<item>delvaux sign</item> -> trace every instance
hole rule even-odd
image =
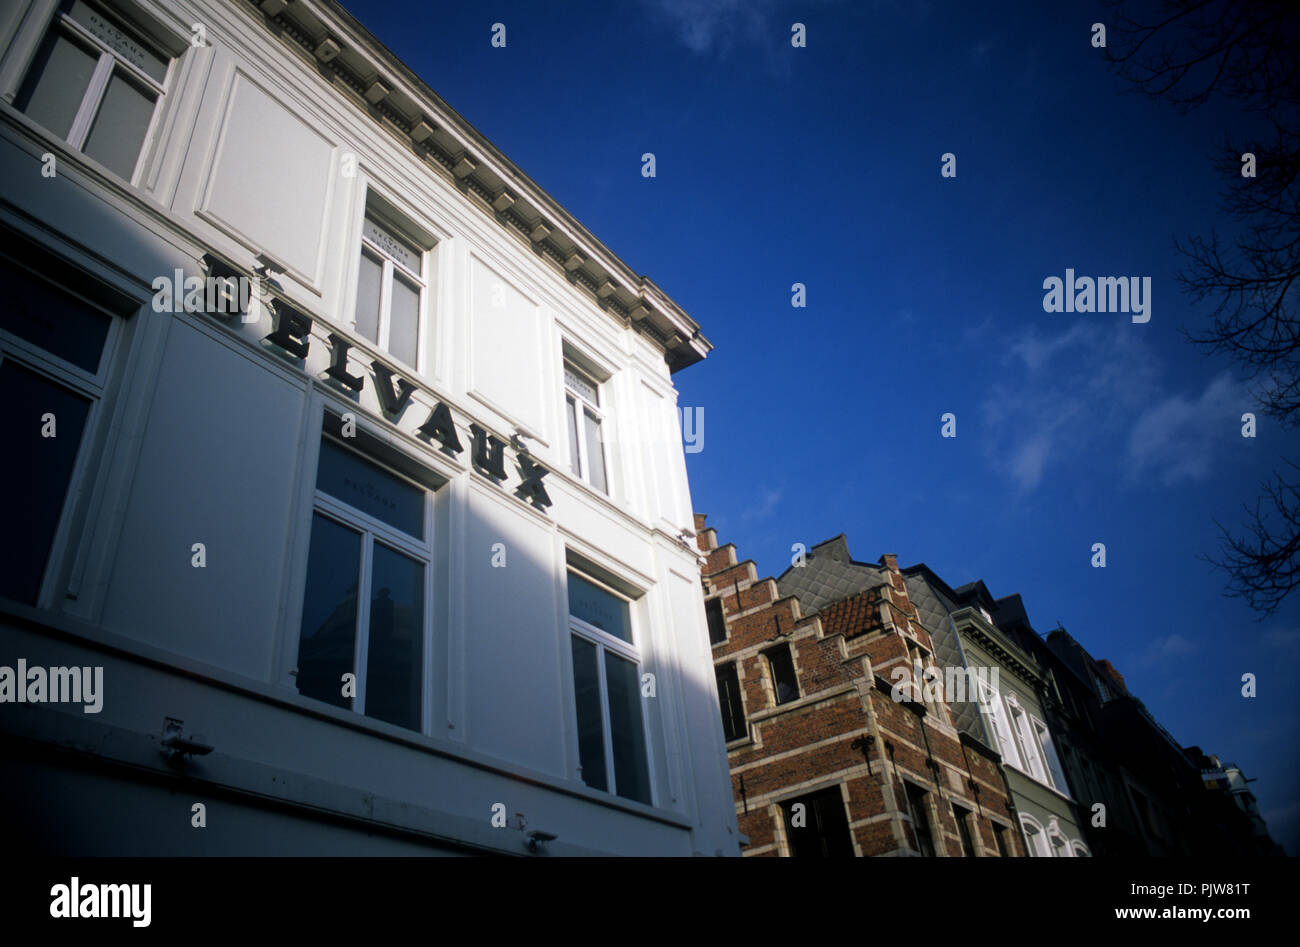
[[[249,323],[249,310],[255,298],[270,311],[273,331],[263,338],[287,354],[305,362],[310,350],[313,320],[274,291],[278,286],[273,279],[244,275],[232,265],[210,253],[202,257],[207,276],[183,278],[180,272],[172,288],[165,276],[155,281],[155,309],[206,313],[223,322],[238,313]],[[429,390],[399,375],[374,357],[369,365],[370,380],[387,423],[395,427],[418,390],[435,402],[416,432],[424,438],[438,443],[444,452],[454,456],[464,452],[450,409]],[[502,487],[507,478],[504,450],[508,444],[470,419],[471,464],[479,472]],[[552,504],[542,480],[549,471],[535,462],[517,440],[513,445],[521,481],[514,493],[542,511]],[[349,372],[349,354],[354,344],[336,332],[329,332],[330,363],[324,374],[342,389],[359,396],[365,389],[367,377]]]

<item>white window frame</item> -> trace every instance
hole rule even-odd
[[[1045,834],[1053,857],[1074,857],[1074,852],[1069,839],[1065,835],[1060,828],[1057,821],[1054,817],[1047,827]]]
[[[1011,716],[1012,728],[1020,747],[1021,757],[1024,762],[1022,770],[1041,783],[1051,785],[1036,737],[1032,731],[1028,712],[1011,693],[1005,699]]]
[[[351,711],[365,717],[365,701],[368,673],[368,651],[370,632],[370,597],[373,568],[374,544],[376,540],[421,563],[424,568],[424,606],[422,610],[421,697],[420,734],[432,734],[432,681],[430,657],[434,643],[433,638],[434,601],[433,490],[401,474],[375,456],[322,432],[320,441],[330,440],[337,448],[351,452],[422,492],[423,498],[422,521],[424,540],[420,540],[314,486],[309,520],[318,513],[361,535],[354,659],[355,689]],[[310,566],[310,529],[307,553],[303,568],[302,594],[305,598]],[[298,670],[296,663],[290,673],[296,682]],[[301,642],[301,609],[297,640]],[[376,722],[396,726],[378,718],[367,718]]]
[[[1050,730],[1044,721],[1029,714],[1031,728],[1036,736],[1038,745],[1042,753],[1047,776],[1048,783],[1061,794],[1069,797],[1070,793],[1064,770],[1054,744]]]
[[[377,339],[373,344],[398,362],[407,364],[390,350],[392,285],[395,278],[414,284],[418,292],[416,323],[415,363],[408,366],[422,374],[426,336],[426,303],[428,296],[427,274],[429,255],[429,249],[407,235],[407,228],[394,224],[385,216],[368,206],[363,214],[358,258],[358,283],[354,294],[352,328],[357,328],[356,307],[359,301],[361,256],[368,253],[381,264],[380,293],[376,331]],[[367,236],[365,222],[371,223],[391,238],[419,255],[420,261],[419,273],[412,270]]]
[[[570,638],[575,635],[595,645],[597,657],[597,673],[600,697],[603,747],[608,787],[604,791],[588,786],[598,792],[603,791],[629,802],[641,802],[629,796],[620,796],[617,791],[617,777],[615,773],[606,669],[606,652],[610,651],[633,664],[636,670],[637,692],[639,698],[642,669],[640,651],[635,643],[637,636],[635,613],[632,600],[587,572],[570,566],[566,570],[566,596],[568,574],[572,573],[626,603],[628,607],[629,629],[633,642],[626,642],[568,612],[568,627]],[[649,716],[643,699],[640,712],[651,806],[657,805],[657,796]],[[577,721],[576,684],[576,671],[571,667],[571,677],[575,681],[573,707],[575,726]],[[579,757],[577,769],[581,778],[581,761]],[[572,662],[572,645],[570,641],[570,662]]]
[[[52,279],[11,257],[8,264],[27,271],[28,276],[74,298],[86,306],[109,317],[109,324],[96,372],[92,373],[27,340],[0,329],[0,362],[11,361],[72,391],[89,401],[86,419],[62,508],[56,523],[36,600],[36,608],[48,608],[65,597],[55,584],[62,571],[59,565],[74,544],[74,538],[68,535],[75,508],[90,486],[92,461],[90,456],[99,440],[99,425],[108,393],[107,383],[124,328],[123,315]],[[78,563],[70,579],[69,594],[75,594],[83,564]]]
[[[600,404],[602,383],[567,356],[563,362],[566,416],[564,425],[567,441],[569,436],[568,412],[573,410],[580,470],[572,471],[571,462],[569,469],[580,479],[596,490],[600,490],[593,481],[591,474],[591,463],[586,435],[585,413],[589,413],[596,422],[602,447],[605,443],[605,416]],[[571,372],[590,384],[595,393],[594,402],[570,385],[567,375]],[[608,450],[602,449],[602,470],[605,488],[602,492],[606,495],[610,494],[610,483]],[[570,443],[570,457],[574,447]]]
[[[1052,857],[1051,843],[1043,826],[1030,816],[1022,814],[1020,819],[1022,834],[1026,847],[1027,854],[1031,857]]]
[[[1002,698],[999,692],[983,681],[978,681],[978,686],[981,708],[983,713],[993,718],[994,737],[1004,762],[1018,769],[1022,768],[1021,759],[1014,738],[1009,717],[1002,703]]]
[[[95,161],[83,151],[86,139],[101,106],[114,70],[122,70],[130,81],[137,83],[154,95],[154,108],[128,181],[134,185],[159,119],[167,85],[177,57],[153,42],[141,40],[156,55],[167,63],[167,70],[161,83],[130,62],[70,16],[69,12],[59,9],[39,37],[37,48],[44,44],[52,33],[61,31],[84,50],[88,45],[91,52],[98,52],[98,59],[82,98],[81,104],[64,141],[88,160]],[[92,2],[87,5],[138,34],[143,32],[117,9],[106,10]],[[34,58],[26,67],[19,83],[19,89],[29,81],[35,62]]]

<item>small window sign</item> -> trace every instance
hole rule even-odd
[[[396,263],[416,275],[421,275],[421,252],[386,229],[368,216],[364,221],[363,234],[365,239],[373,244]]]
[[[628,603],[578,575],[570,571],[568,575],[568,589],[569,611],[571,615],[628,643],[632,643]]]

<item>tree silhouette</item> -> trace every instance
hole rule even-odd
[[[1139,92],[1190,111],[1217,97],[1237,102],[1265,130],[1249,143],[1226,141],[1214,165],[1226,179],[1222,208],[1239,226],[1233,239],[1222,239],[1216,232],[1175,242],[1187,265],[1178,275],[1179,284],[1196,300],[1215,304],[1211,326],[1204,334],[1186,334],[1191,342],[1207,350],[1226,354],[1249,372],[1261,412],[1286,429],[1300,427],[1300,323],[1295,304],[1300,267],[1300,4],[1293,0],[1165,0],[1157,3],[1111,0],[1107,53],[1113,65]],[[1216,522],[1222,534],[1220,554],[1207,560],[1228,573],[1227,595],[1242,598],[1264,615],[1273,613],[1300,582],[1300,467],[1286,460],[1287,468],[1262,485],[1254,507],[1245,506],[1244,531],[1238,534]],[[1246,155],[1254,156],[1253,178]]]

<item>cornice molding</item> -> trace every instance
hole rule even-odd
[[[504,228],[552,264],[573,286],[582,288],[594,304],[623,326],[644,335],[662,349],[671,372],[701,361],[714,346],[701,334],[699,325],[649,279],[634,272],[429,87],[334,0],[244,0],[240,5],[257,17],[324,76],[338,83],[355,105],[404,143],[432,170],[439,172]],[[397,94],[414,105],[418,114],[407,114],[395,104]]]

